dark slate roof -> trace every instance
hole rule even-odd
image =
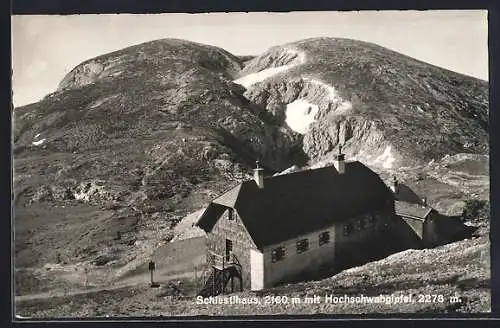
[[[425,220],[432,211],[433,209],[430,207],[403,201],[395,201],[395,209],[396,215],[415,218],[416,219]]]
[[[395,196],[397,200],[410,203],[417,204],[421,204],[422,200],[411,188],[406,185],[402,183],[398,183],[398,188],[397,192]]]
[[[468,234],[473,232],[476,228],[465,225],[459,218],[455,217],[450,217],[442,215],[438,215],[440,216],[436,216],[435,222],[435,226],[436,232],[440,237],[446,239],[451,237],[453,239],[454,237],[463,236],[463,238],[468,238]]]
[[[235,208],[255,243],[259,248],[281,242],[331,225],[371,210],[376,210],[387,204],[387,200],[393,200],[393,194],[377,174],[359,162],[346,162],[346,170],[344,174],[339,174],[333,166],[270,177],[264,179],[264,188],[260,190],[253,180],[246,181],[227,192],[212,202],[210,212],[218,214],[217,208],[222,205]],[[206,231],[210,231],[218,218],[218,215],[203,215],[197,224]]]
[[[198,221],[195,225],[198,226],[207,232],[211,230],[217,221],[217,220],[223,213],[228,207],[212,202],[205,209]]]

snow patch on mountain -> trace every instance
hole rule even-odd
[[[277,74],[288,70],[305,62],[306,58],[304,53],[295,49],[284,48],[279,54],[278,59],[282,58],[293,57],[293,58],[288,64],[282,65],[266,68],[256,72],[245,75],[233,81],[234,83],[239,84],[243,86],[248,89],[251,86],[257,83],[259,83]]]
[[[32,144],[32,145],[37,146],[42,145],[45,141],[46,139],[44,138],[42,139],[37,141],[33,141]]]
[[[376,158],[374,162],[378,165],[380,163],[383,168],[387,169],[391,169],[393,168],[393,164],[395,161],[395,159],[392,153],[392,148],[391,146],[387,146],[382,154]]]
[[[254,84],[261,82],[270,77],[284,71],[288,70],[293,65],[286,65],[278,67],[273,67],[254,73],[249,74],[233,81],[233,82],[241,85],[247,88]]]
[[[295,165],[294,165],[290,167],[281,172],[276,173],[272,176],[276,176],[288,174],[301,171],[301,168],[299,166]]]
[[[315,115],[319,112],[319,108],[316,104],[311,103],[304,99],[298,99],[287,105],[286,112],[286,117],[285,121],[290,128],[294,131],[301,134],[305,134],[309,129],[309,125],[315,121]]]

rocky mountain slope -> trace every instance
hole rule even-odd
[[[46,289],[50,282],[41,283],[32,273],[49,266],[102,268],[103,277],[112,270],[115,276],[132,271],[147,262],[157,248],[172,240],[191,236],[188,225],[176,225],[187,214],[199,210],[209,200],[243,179],[249,178],[255,160],[259,159],[269,175],[286,170],[325,165],[340,143],[344,143],[348,159],[360,159],[386,178],[395,173],[419,192],[430,194],[430,203],[446,210],[462,211],[467,200],[488,201],[488,103],[486,82],[438,68],[372,44],[352,40],[319,38],[306,40],[273,48],[259,56],[235,56],[222,49],[177,39],[164,39],[133,46],[91,59],[75,67],[61,82],[58,89],[39,102],[14,109],[14,181],[16,282],[19,293],[26,294]]]
[[[17,210],[16,219],[19,264],[40,264],[55,258],[55,254],[34,252],[25,242],[62,249],[69,261],[84,258],[104,248],[102,242],[108,242],[120,231],[124,237],[134,239],[139,225],[150,222],[156,227],[157,222],[167,226],[187,210],[195,209],[228,186],[233,181],[243,178],[258,157],[272,171],[286,168],[300,158],[300,140],[272,122],[263,111],[251,105],[242,95],[244,89],[231,81],[242,66],[239,59],[221,49],[180,40],[168,39],[141,44],[89,60],[74,68],[61,82],[58,90],[37,103],[15,109],[14,127],[15,181]],[[72,208],[83,203],[110,210],[109,218],[96,214],[99,227],[94,235],[71,226],[64,232],[48,228],[43,241],[37,240],[41,237],[36,217],[48,209],[37,208],[53,202]],[[32,260],[25,261],[24,250]]]
[[[303,148],[308,157],[314,161],[328,160],[340,141],[348,156],[385,169],[389,169],[404,165],[413,165],[438,159],[448,154],[463,153],[488,154],[488,87],[487,82],[442,69],[389,50],[374,44],[346,39],[315,38],[275,47],[250,61],[240,74],[240,78],[236,81],[247,88],[245,95],[248,99],[273,113],[278,122],[285,122],[294,130],[303,135]]]

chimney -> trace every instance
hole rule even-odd
[[[427,207],[428,203],[427,205],[427,197],[423,197],[422,200],[422,205],[423,207]]]
[[[392,182],[391,187],[390,187],[393,192],[394,193],[398,193],[399,188],[398,187],[398,181],[396,177],[397,176],[393,176],[393,178]]]
[[[256,161],[256,167],[254,170],[254,180],[259,188],[262,189],[264,188],[264,180],[263,167],[262,169],[259,165],[259,161]]]
[[[342,152],[342,145],[339,144],[339,147],[338,154],[335,155],[334,160],[334,165],[339,174],[341,174],[345,173],[345,156]]]

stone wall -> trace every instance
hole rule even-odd
[[[233,246],[233,253],[241,264],[242,274],[243,289],[250,289],[251,286],[250,249],[257,249],[253,241],[249,235],[240,218],[235,209],[233,213],[234,220],[229,220],[228,215],[228,210],[226,210],[217,222],[210,233],[207,234],[207,245],[208,251],[214,252],[221,255],[225,255],[226,239],[232,240]],[[238,287],[238,283],[234,284]]]

